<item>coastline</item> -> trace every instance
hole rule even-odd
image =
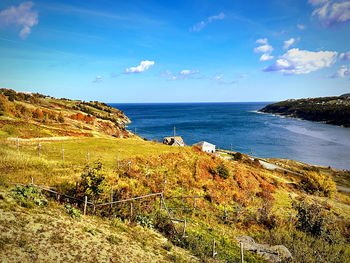
[[[277,116],[283,118],[289,118],[299,120],[308,121],[316,123],[326,124],[329,125],[343,128],[348,129],[350,129],[350,125],[349,127],[343,125],[339,125],[331,123],[329,123],[326,121],[317,121],[304,118],[298,117],[296,117],[290,114],[277,113],[265,112],[258,110],[256,111],[251,111],[253,112],[261,114],[266,114],[274,116]]]

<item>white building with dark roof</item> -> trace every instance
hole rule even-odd
[[[203,152],[204,151],[210,153],[215,153],[216,149],[216,145],[210,143],[205,141],[200,141],[202,142],[199,142],[195,144],[193,144],[193,146],[197,146],[201,148]]]

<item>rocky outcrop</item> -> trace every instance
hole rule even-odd
[[[287,262],[292,259],[292,255],[290,252],[285,246],[281,245],[272,246],[265,244],[260,244],[256,243],[254,239],[248,236],[244,236],[236,238],[237,241],[243,243],[244,250],[251,251],[252,251],[256,253],[264,258],[268,261],[273,263],[282,262]]]

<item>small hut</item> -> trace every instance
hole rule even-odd
[[[185,146],[185,144],[181,136],[177,136],[175,137],[165,137],[163,140],[163,144],[169,145],[172,146],[181,146],[181,147]]]

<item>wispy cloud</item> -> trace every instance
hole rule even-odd
[[[181,71],[176,75],[172,76],[169,76],[168,80],[178,80],[190,78],[194,75],[199,73],[199,71],[197,70],[190,70],[186,69]]]
[[[224,78],[224,74],[220,74],[215,76],[214,75],[213,80],[217,81],[215,82],[221,85],[231,85],[237,83],[237,81],[226,81],[222,78]]]
[[[160,73],[160,76],[163,77],[168,77],[173,74],[172,73],[172,72],[168,70],[167,70],[164,72]]]
[[[33,2],[28,1],[30,2],[25,2],[21,3],[18,7],[14,6],[11,6],[11,7],[0,12],[0,23],[4,23],[6,25],[11,25],[13,24],[17,26],[21,27],[21,29],[19,33],[19,36],[23,39],[25,39],[31,32],[31,28],[36,25],[38,24],[38,14],[37,12],[32,10],[33,4],[34,6]]]
[[[103,19],[115,20],[128,22],[129,24],[133,23],[138,23],[143,25],[146,24],[162,24],[162,21],[153,19],[147,16],[144,16],[139,13],[135,14],[131,13],[124,14],[118,14],[117,12],[113,12],[102,10],[85,8],[73,5],[56,3],[55,4],[51,3],[41,3],[37,5],[41,7],[40,8],[54,11],[67,14],[68,13],[73,13],[77,15],[81,15],[82,17],[89,18],[93,17]]]
[[[263,69],[264,72],[280,72],[286,75],[290,75],[307,74],[314,71],[330,66],[336,62],[338,53],[334,51],[323,51],[315,52],[304,50],[299,50],[298,48],[294,48],[289,50],[284,54],[277,59],[275,63]]]
[[[328,77],[333,78],[341,78],[350,77],[350,66],[344,65],[337,71],[337,72],[330,76]]]
[[[312,16],[317,16],[321,22],[324,27],[329,27],[344,23],[350,20],[350,1],[338,0],[309,0],[308,2],[316,8],[313,11]]]
[[[343,61],[347,61],[350,60],[350,51],[345,53],[340,54],[339,59]]]
[[[93,83],[98,83],[102,82],[103,76],[99,75],[97,75],[93,81]]]
[[[285,41],[284,40],[284,44],[283,49],[286,50],[287,49],[297,41],[293,38],[290,39]]]
[[[297,28],[301,30],[305,30],[306,28],[306,26],[301,24],[297,24]]]
[[[147,70],[156,63],[154,61],[144,60],[146,61],[141,61],[139,65],[134,67],[127,68],[124,72],[124,73],[129,74],[135,73],[139,73],[143,72]]]
[[[268,44],[268,39],[266,38],[262,38],[255,41],[257,42],[255,43],[262,44],[261,46],[254,48],[254,52],[257,53],[263,53],[259,60],[261,61],[265,61],[270,60],[274,58],[271,54],[273,50],[273,48],[272,46]]]
[[[193,26],[190,30],[191,31],[199,32],[200,31],[207,25],[215,20],[221,20],[225,18],[225,15],[222,11],[220,14],[208,17],[206,20],[200,22]]]

